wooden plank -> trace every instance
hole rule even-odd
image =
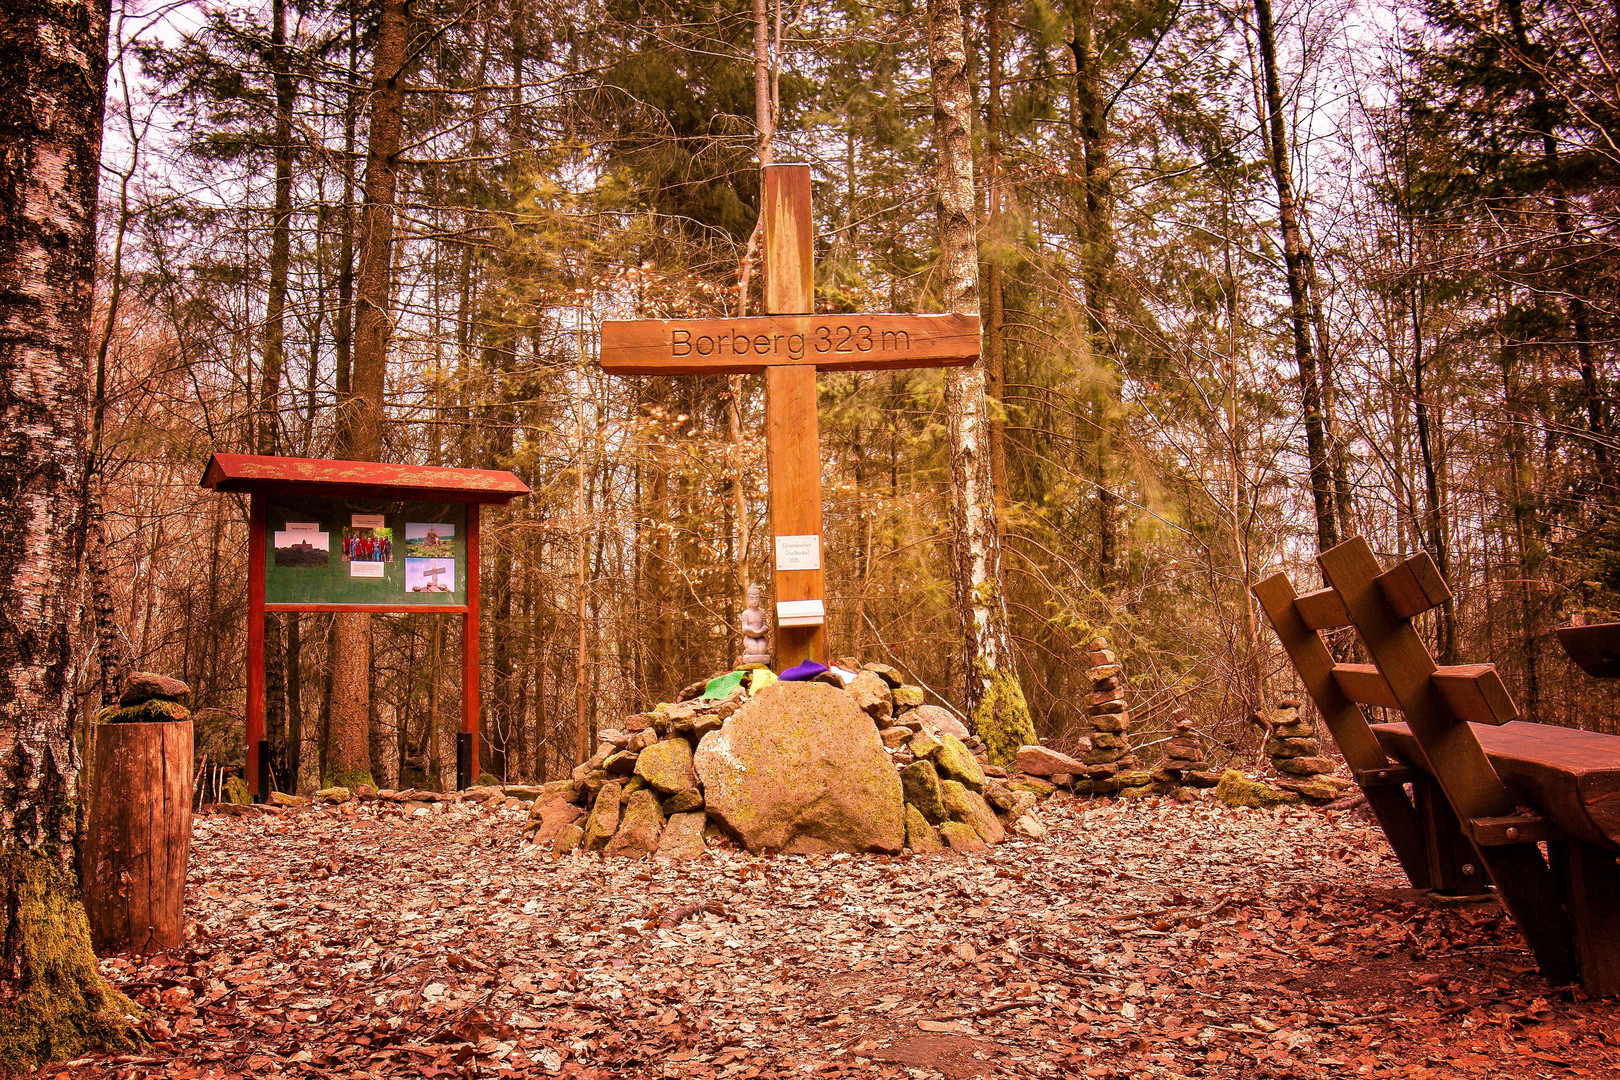
[[[1336,664],[1332,670],[1333,677],[1346,697],[1359,704],[1398,709],[1399,703],[1389,685],[1376,665],[1358,664]]]
[[[1498,727],[1479,725],[1473,729],[1490,762],[1517,802],[1534,806],[1571,838],[1620,852],[1620,737],[1585,731],[1517,721]],[[1421,751],[1406,724],[1381,724],[1374,727],[1375,735],[1388,752],[1406,761],[1421,761]]]
[[[1583,988],[1593,996],[1608,997],[1620,995],[1620,905],[1614,901],[1620,894],[1620,863],[1613,852],[1576,841],[1554,843],[1565,884],[1565,894],[1574,917],[1577,954]]]
[[[1490,764],[1471,726],[1451,717],[1432,678],[1437,666],[1409,620],[1392,609],[1379,582],[1380,569],[1370,546],[1359,536],[1320,554],[1318,560],[1329,583],[1339,591],[1366,648],[1386,680],[1455,816],[1461,820],[1514,814],[1517,804]],[[1537,847],[1521,846],[1477,849],[1508,910],[1520,927],[1550,982],[1567,982],[1574,977],[1573,927],[1563,907],[1559,886]]]
[[[326,496],[433,501],[505,503],[531,490],[511,472],[347,460],[215,453],[211,457],[199,486],[219,491],[283,493]]]
[[[1517,708],[1493,664],[1444,666],[1437,669],[1433,678],[1442,698],[1457,718],[1468,722],[1500,726],[1518,718]]]
[[[1620,623],[1606,623],[1581,626],[1558,627],[1556,635],[1564,650],[1581,669],[1593,677],[1609,679],[1620,678]]]
[[[1451,896],[1474,896],[1486,892],[1488,882],[1481,863],[1474,858],[1474,849],[1463,832],[1443,793],[1434,779],[1425,774],[1413,781],[1419,817],[1427,840],[1431,886],[1436,893]]]
[[[1408,619],[1440,605],[1451,598],[1451,593],[1430,556],[1423,551],[1376,575],[1376,581],[1390,607],[1398,617]]]
[[[894,370],[923,367],[968,366],[979,358],[981,325],[976,317],[951,314],[788,314],[726,319],[608,320],[601,323],[600,362],[604,371],[617,375],[741,374],[762,372],[773,366],[803,366],[826,370]]]
[[[822,536],[822,522],[816,369],[805,366],[771,366],[766,371],[766,427],[773,584],[772,613],[777,601],[824,600],[824,552],[815,570],[784,570],[777,568],[775,536]],[[813,311],[813,258],[810,219],[810,170],[806,165],[773,165],[764,169],[765,283],[767,311],[773,315],[797,315]],[[776,627],[773,650],[778,670],[807,659],[827,664],[830,653],[824,624],[815,626]]]
[[[811,369],[771,368],[766,375],[767,408],[766,413],[768,470],[771,480],[769,493],[773,584],[771,610],[775,621],[776,601],[824,600],[825,555],[815,570],[784,570],[777,567],[775,536],[821,536],[822,526],[815,372]],[[778,670],[808,658],[826,664],[828,655],[825,625],[788,627],[776,625],[774,655]]]
[[[1357,782],[1363,789],[1380,786],[1398,786],[1413,782],[1419,773],[1408,765],[1395,765],[1383,768],[1364,770],[1353,770]]]
[[[388,604],[313,604],[271,603],[265,605],[265,611],[277,613],[360,612],[387,614],[464,614],[467,610],[466,605],[410,605]]]
[[[1312,630],[1334,629],[1351,625],[1349,614],[1335,591],[1329,587],[1297,596],[1294,602],[1296,609],[1305,625]]]
[[[1506,816],[1472,819],[1465,824],[1465,831],[1476,844],[1487,847],[1527,843],[1538,843],[1562,838],[1563,834],[1546,819],[1537,814],[1518,814]]]
[[[480,675],[479,591],[480,539],[479,508],[476,504],[468,506],[466,518],[467,537],[466,608],[463,622],[462,733],[469,737],[471,769],[474,780],[480,773],[479,753]]]
[[[1392,764],[1373,733],[1359,707],[1345,696],[1332,675],[1334,660],[1320,636],[1305,625],[1295,603],[1297,598],[1287,577],[1279,573],[1255,585],[1253,591],[1329,731],[1352,770],[1367,771],[1391,768]],[[1414,888],[1429,888],[1429,870],[1415,809],[1403,788],[1394,784],[1364,788],[1368,802]]]
[[[248,596],[249,605],[247,633],[246,666],[246,778],[254,801],[263,802],[270,793],[258,790],[260,743],[265,739],[265,697],[264,640],[267,510],[265,493],[254,490],[249,496]]]

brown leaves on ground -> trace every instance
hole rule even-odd
[[[525,806],[408,817],[387,808],[198,820],[187,908],[197,922],[188,949],[170,957],[104,960],[105,973],[145,1007],[150,1047],[141,1057],[74,1061],[41,1074],[76,1079],[263,1077],[975,1077],[1530,1077],[1620,1075],[1620,1005],[1544,984],[1519,936],[1492,903],[1443,907],[1406,889],[1380,833],[1362,818],[1291,809],[1270,813],[1146,801],[1049,802],[1047,842],[1012,841],[975,858],[763,857],[713,850],[697,865],[590,859],[554,861],[518,847]]]

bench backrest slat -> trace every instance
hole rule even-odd
[[[1339,664],[1333,668],[1333,677],[1346,697],[1359,704],[1390,708],[1399,708],[1399,703],[1389,685],[1376,665],[1358,664]]]
[[[1454,716],[1469,722],[1500,726],[1516,719],[1519,714],[1509,692],[1493,664],[1447,666],[1437,669],[1433,677],[1434,682]]]
[[[1352,625],[1349,614],[1335,590],[1330,587],[1299,595],[1293,600],[1294,606],[1305,626],[1312,630],[1335,629]]]

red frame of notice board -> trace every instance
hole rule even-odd
[[[484,504],[503,505],[531,490],[511,472],[338,460],[216,453],[211,457],[199,486],[222,492],[246,493],[249,497],[247,689],[247,780],[255,802],[268,799],[264,686],[264,615],[268,612],[353,612],[459,614],[463,616],[463,680],[462,726],[458,742],[457,787],[466,787],[477,770],[479,717],[479,507]],[[420,605],[318,603],[265,603],[265,571],[267,528],[266,498],[272,495],[466,503],[466,551],[465,604],[424,607]]]

